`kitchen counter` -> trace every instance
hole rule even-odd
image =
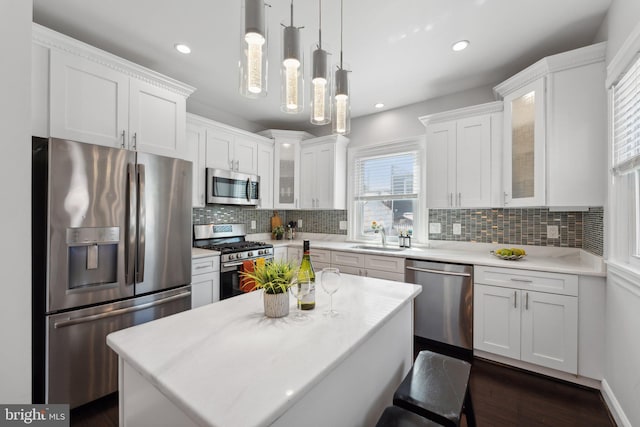
[[[343,274],[341,287],[334,296],[334,307],[340,314],[334,318],[323,315],[329,304],[329,297],[318,287],[316,291],[317,306],[300,321],[295,316],[295,301],[291,299],[292,311],[288,317],[277,319],[266,318],[263,313],[261,292],[253,292],[108,335],[107,344],[119,354],[120,396],[120,425],[154,425],[267,426],[373,425],[385,406],[391,404],[392,394],[410,368],[413,358],[412,300],[421,292],[421,286]]]
[[[431,243],[429,247],[423,247],[417,246],[399,251],[391,251],[363,249],[354,248],[354,246],[366,244],[375,245],[375,243],[336,241],[310,238],[310,249],[322,249],[380,255],[445,262],[542,271],[592,276],[605,277],[606,273],[605,265],[602,257],[591,254],[581,249],[570,248],[531,246],[438,241]],[[514,246],[524,248],[527,252],[527,256],[517,261],[509,261],[500,259],[490,254],[490,250]],[[302,247],[302,237],[295,240],[275,240],[267,241],[276,247],[283,246]]]
[[[192,259],[203,258],[203,257],[212,256],[217,256],[222,255],[220,251],[211,250],[198,248],[192,248]]]

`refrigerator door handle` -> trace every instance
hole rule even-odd
[[[145,259],[146,212],[145,199],[145,167],[142,163],[137,165],[138,185],[138,207],[137,218],[138,226],[137,230],[138,244],[138,253],[136,269],[136,283],[140,283],[144,281]]]
[[[185,292],[165,298],[138,305],[110,311],[98,314],[59,321],[54,323],[54,327],[56,329],[89,322],[110,317],[117,316],[145,309],[163,304],[190,296],[192,291],[185,291]]]
[[[127,203],[127,227],[125,249],[125,281],[128,286],[134,284],[136,245],[136,233],[137,225],[136,210],[137,204],[135,187],[136,189],[135,181],[136,177],[135,164],[129,163],[127,166],[127,192],[128,196]]]

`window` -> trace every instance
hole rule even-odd
[[[394,242],[401,231],[415,233],[419,224],[421,208],[418,196],[421,182],[420,166],[422,151],[416,140],[387,146],[361,149],[351,153],[352,198],[352,230],[351,237],[360,240],[367,240],[375,237],[370,225],[375,221],[383,226],[386,234]]]
[[[611,98],[612,138],[611,151],[613,183],[611,190],[612,197],[611,212],[615,217],[612,223],[612,229],[614,241],[612,256],[621,261],[633,264],[640,268],[640,56],[636,56],[629,68],[611,88]]]

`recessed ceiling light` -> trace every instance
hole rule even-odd
[[[174,46],[177,51],[184,54],[188,54],[191,53],[191,49],[188,45],[179,43]]]
[[[452,45],[452,50],[455,51],[461,51],[468,47],[470,43],[468,40],[462,40],[457,42]]]
[[[375,106],[375,108],[380,109],[384,107],[384,104],[382,103],[376,103]]]

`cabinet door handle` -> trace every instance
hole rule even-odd
[[[517,308],[517,291],[514,291],[514,308]]]
[[[524,279],[512,278],[509,280],[517,282],[529,283],[532,283],[533,281],[529,279]]]
[[[125,130],[123,130],[121,134],[122,144],[121,143],[121,148],[125,149]]]
[[[239,160],[236,160],[236,165],[235,170],[238,171],[239,171]]]
[[[459,191],[458,196],[458,202],[457,206],[460,207],[461,205],[461,194]]]
[[[506,205],[507,205],[507,200],[508,194],[507,192],[503,192],[503,204]]]
[[[453,207],[453,193],[450,193],[449,196],[449,206],[452,207]]]
[[[232,172],[234,169],[234,161],[232,160],[229,161],[230,166],[229,168]]]
[[[134,133],[133,138],[133,149],[136,150],[137,150],[137,133]]]
[[[529,308],[528,299],[529,301],[528,293],[528,291],[525,295],[525,309],[528,310]]]

